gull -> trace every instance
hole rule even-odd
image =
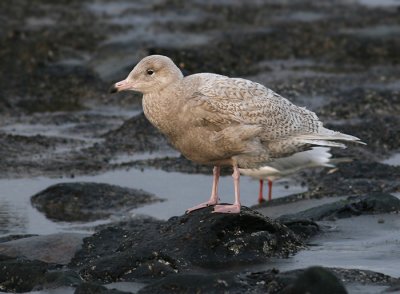
[[[322,167],[335,167],[331,162],[332,155],[329,147],[312,147],[310,150],[302,151],[286,157],[276,159],[267,165],[256,169],[239,169],[241,174],[249,176],[255,179],[259,180],[259,189],[258,202],[260,203],[264,202],[263,191],[264,180],[268,180],[268,201],[272,201],[272,189],[273,181],[290,175],[304,169]]]
[[[195,162],[214,166],[213,171],[213,181],[210,200],[188,209],[187,213],[209,206],[214,206],[213,212],[224,213],[239,213],[241,208],[239,183],[240,177],[239,168],[248,169],[261,167],[277,159],[307,150],[314,146],[345,147],[344,142],[355,142],[362,143],[359,138],[325,128],[314,112],[298,106],[261,84],[240,78],[234,78],[212,73],[198,73],[184,77],[181,71],[170,58],[160,55],[151,55],[142,59],[133,69],[125,79],[114,84],[110,89],[111,93],[127,90],[143,93],[142,104],[144,113],[148,120],[168,138],[171,144],[187,158]],[[221,166],[232,166],[235,199],[233,204],[219,204],[218,187]]]

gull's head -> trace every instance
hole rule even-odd
[[[111,87],[110,92],[113,93],[128,90],[136,91],[145,94],[153,92],[158,92],[160,91],[169,85],[183,78],[182,72],[179,69],[170,58],[160,55],[152,55],[144,58],[135,66],[126,79],[116,83]]]

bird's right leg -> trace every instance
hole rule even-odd
[[[259,190],[258,203],[260,203],[260,204],[266,201],[265,200],[263,197],[263,188],[264,182],[261,178],[259,181]]]
[[[189,213],[195,210],[218,204],[219,202],[218,192],[218,188],[220,173],[220,166],[214,166],[213,171],[213,183],[212,188],[211,195],[210,199],[206,202],[200,204],[186,210],[186,213]]]

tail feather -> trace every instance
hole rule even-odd
[[[326,128],[322,127],[318,133],[311,134],[307,134],[299,136],[298,139],[303,143],[322,146],[346,148],[345,144],[338,142],[334,141],[341,141],[352,142],[365,145],[366,143],[362,142],[359,138],[354,136],[330,130]]]

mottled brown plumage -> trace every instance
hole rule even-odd
[[[142,59],[124,81],[115,84],[115,90],[133,90],[143,93],[143,108],[146,116],[152,124],[168,137],[170,141],[185,157],[199,163],[214,165],[214,186],[218,186],[219,165],[232,165],[237,183],[236,191],[238,190],[239,174],[238,168],[257,168],[277,158],[284,157],[306,149],[313,145],[341,147],[345,145],[334,141],[353,141],[360,142],[358,138],[324,128],[315,113],[295,105],[276,93],[260,84],[248,80],[207,73],[196,74],[184,77],[179,69],[167,56],[153,55]],[[214,210],[224,212],[236,212],[240,210],[239,196],[237,195],[235,204],[238,208],[226,209],[217,206]],[[211,200],[199,207],[218,203],[218,197],[213,191]]]

